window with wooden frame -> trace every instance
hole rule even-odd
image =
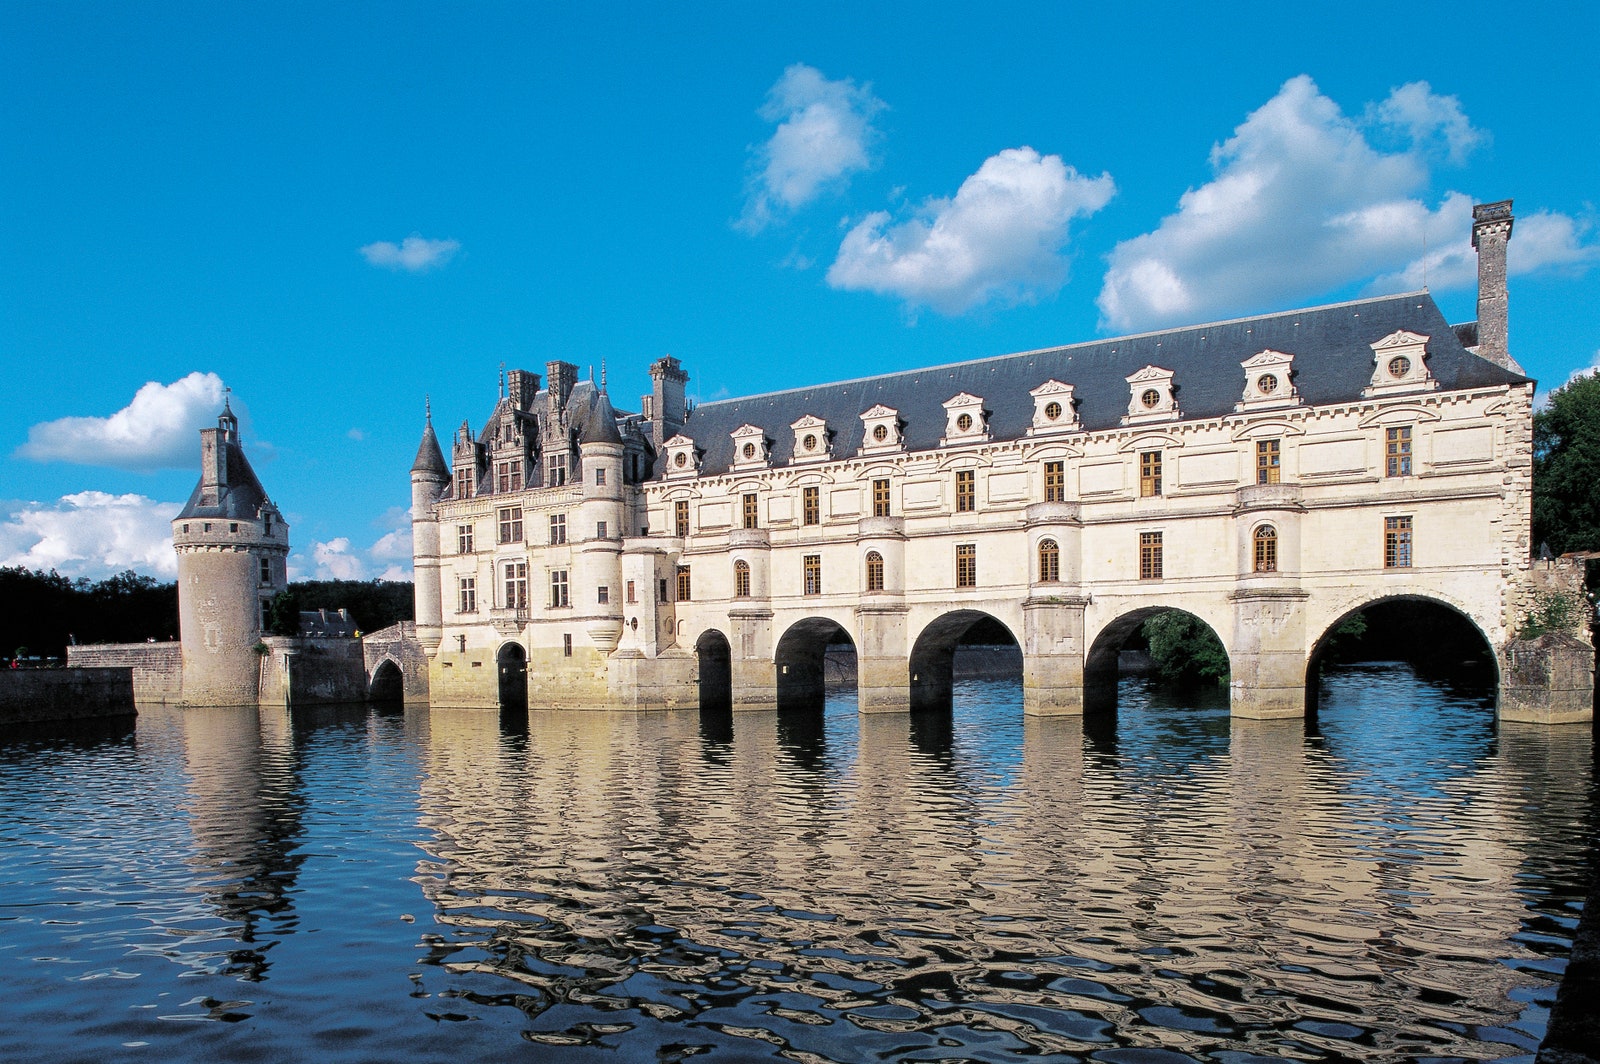
[[[882,555],[876,551],[869,551],[865,557],[866,592],[880,592],[884,590],[884,561]]]
[[[803,560],[803,594],[810,596],[822,594],[822,568],[820,555],[804,555]]]
[[[1163,495],[1162,470],[1162,451],[1146,451],[1139,454],[1140,482],[1140,497],[1158,497]]]
[[[681,538],[689,535],[689,502],[685,500],[676,500],[674,504],[674,535]]]
[[[955,572],[957,588],[977,588],[976,551],[976,544],[958,544],[955,549],[955,556],[956,568]]]
[[[549,544],[554,545],[561,545],[567,543],[566,514],[551,514],[549,518]]]
[[[454,498],[458,500],[470,498],[474,496],[475,469],[469,467],[455,469],[454,474]]]
[[[459,577],[458,582],[458,613],[463,614],[475,613],[477,609],[476,594],[476,577]]]
[[[744,493],[741,500],[742,527],[746,529],[754,529],[758,527],[758,496],[754,493]]]
[[[890,496],[890,481],[886,478],[872,480],[872,512],[874,517],[887,517],[891,515]]]
[[[1144,532],[1139,534],[1139,577],[1143,580],[1158,580],[1163,578],[1163,534],[1159,532]]]
[[[813,486],[802,488],[802,524],[807,525],[820,525],[820,488]]]
[[[751,596],[751,573],[749,564],[742,560],[736,560],[733,565],[734,591],[734,596],[742,598]]]
[[[1253,555],[1252,570],[1257,573],[1269,573],[1276,572],[1278,567],[1278,536],[1275,527],[1269,524],[1258,527],[1253,534]]]
[[[1044,465],[1044,502],[1065,502],[1065,461],[1046,461]]]
[[[1060,551],[1056,540],[1046,538],[1040,541],[1038,548],[1038,578],[1040,582],[1059,582],[1060,576]]]
[[[474,552],[474,526],[470,524],[457,525],[458,549],[458,554],[469,554]]]
[[[497,490],[501,493],[513,492],[522,490],[523,484],[523,468],[521,459],[500,460],[497,464]]]
[[[955,506],[956,512],[974,512],[976,508],[975,483],[975,470],[958,470],[955,474]]]
[[[546,470],[546,487],[562,486],[566,484],[569,467],[569,458],[564,452],[548,456]]]
[[[1386,428],[1386,477],[1404,477],[1412,474],[1412,426],[1398,426]]]
[[[1385,517],[1384,568],[1410,568],[1413,564],[1412,518],[1408,516]]]
[[[688,565],[679,565],[676,569],[676,581],[677,601],[690,601],[692,597],[691,570]]]
[[[523,537],[523,512],[521,507],[508,507],[498,509],[498,520],[499,542],[503,544],[507,543],[520,542]]]
[[[505,609],[526,609],[528,605],[527,590],[527,562],[508,562],[504,567]]]
[[[568,570],[551,570],[550,575],[550,596],[549,600],[550,608],[568,608],[570,604],[569,592],[570,588]]]
[[[1281,441],[1277,439],[1265,439],[1256,441],[1256,484],[1275,484],[1280,482]]]

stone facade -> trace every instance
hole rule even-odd
[[[1082,713],[1086,692],[1113,679],[1121,642],[1154,612],[1177,607],[1205,620],[1229,651],[1234,715],[1268,719],[1303,715],[1309,667],[1327,638],[1350,614],[1387,599],[1423,599],[1467,617],[1499,655],[1513,641],[1530,595],[1531,382],[1501,353],[1463,347],[1463,337],[1505,337],[1504,321],[1452,327],[1424,291],[685,407],[681,366],[658,361],[640,414],[613,411],[603,390],[571,388],[572,366],[550,363],[550,389],[518,371],[476,438],[463,423],[446,464],[429,424],[412,470],[419,639],[430,657],[429,681],[435,705],[494,706],[524,683],[534,705],[642,708],[698,705],[711,686],[738,709],[820,690],[828,645],[854,644],[862,712],[906,710],[948,697],[955,648],[979,625],[1004,628],[1022,650],[1025,709],[1032,714]],[[1510,224],[1509,202],[1478,226],[1501,266]]]

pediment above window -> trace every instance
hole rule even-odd
[[[1180,417],[1173,371],[1152,365],[1148,365],[1125,379],[1130,388],[1128,412],[1121,420],[1123,425],[1129,425],[1176,420]]]
[[[1081,428],[1077,413],[1074,386],[1051,379],[1029,392],[1035,405],[1029,436],[1075,431]]]
[[[794,433],[794,443],[791,462],[798,464],[812,462],[825,461],[831,458],[832,433],[828,429],[826,421],[811,414],[807,414],[790,425]]]
[[[1236,411],[1270,409],[1301,405],[1301,400],[1293,383],[1293,354],[1266,349],[1239,364],[1245,373],[1245,384],[1241,400],[1235,407]]]
[[[768,464],[770,452],[770,442],[761,428],[748,424],[744,424],[730,434],[733,444],[733,456],[731,467],[734,471],[743,471],[766,468]]]
[[[663,442],[663,450],[666,456],[665,471],[664,475],[666,479],[682,479],[698,475],[700,462],[700,454],[693,439],[685,435],[679,434]]]
[[[859,453],[863,456],[899,452],[905,449],[903,426],[896,409],[879,404],[862,413],[860,417],[863,423],[863,438]]]
[[[947,415],[947,426],[940,445],[947,446],[989,441],[990,435],[983,398],[963,392],[942,403]]]
[[[1365,398],[1412,392],[1437,390],[1438,385],[1427,365],[1427,360],[1430,356],[1427,347],[1429,336],[1402,329],[1388,335],[1371,345],[1373,356],[1373,372],[1370,385],[1362,391]]]

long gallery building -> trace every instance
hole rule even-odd
[[[1480,255],[1479,321],[1452,327],[1424,291],[1052,348],[687,407],[687,374],[675,358],[656,360],[639,413],[622,411],[568,362],[504,375],[495,408],[476,434],[463,422],[444,453],[429,420],[412,471],[418,638],[428,658],[429,697],[435,705],[492,706],[530,697],[534,706],[648,708],[700,705],[702,698],[753,708],[820,693],[825,648],[854,644],[862,712],[904,710],[949,699],[953,650],[969,631],[1003,626],[1021,648],[1027,713],[1081,713],[1086,689],[1115,676],[1117,650],[1144,619],[1167,607],[1194,613],[1217,633],[1230,655],[1232,713],[1253,718],[1303,715],[1308,667],[1328,634],[1358,609],[1395,598],[1426,600],[1470,620],[1505,665],[1519,620],[1557,574],[1530,561],[1532,382],[1508,354],[1504,255],[1513,220],[1509,201],[1476,207],[1473,238]],[[1502,718],[1562,720],[1587,716],[1587,696],[1524,705],[1502,683]]]

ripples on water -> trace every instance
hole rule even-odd
[[[1025,1056],[1123,1062],[1526,1057],[1537,1046],[1576,920],[1593,815],[1591,738],[1585,729],[1494,728],[1492,708],[1386,665],[1331,673],[1314,724],[1230,721],[1222,697],[1180,707],[1128,681],[1115,720],[1023,719],[1015,685],[966,682],[945,718],[859,717],[849,696],[819,714],[535,714],[511,720],[476,712],[146,710],[135,729],[13,738],[0,749],[0,1058],[8,1060],[1010,1060]]]

